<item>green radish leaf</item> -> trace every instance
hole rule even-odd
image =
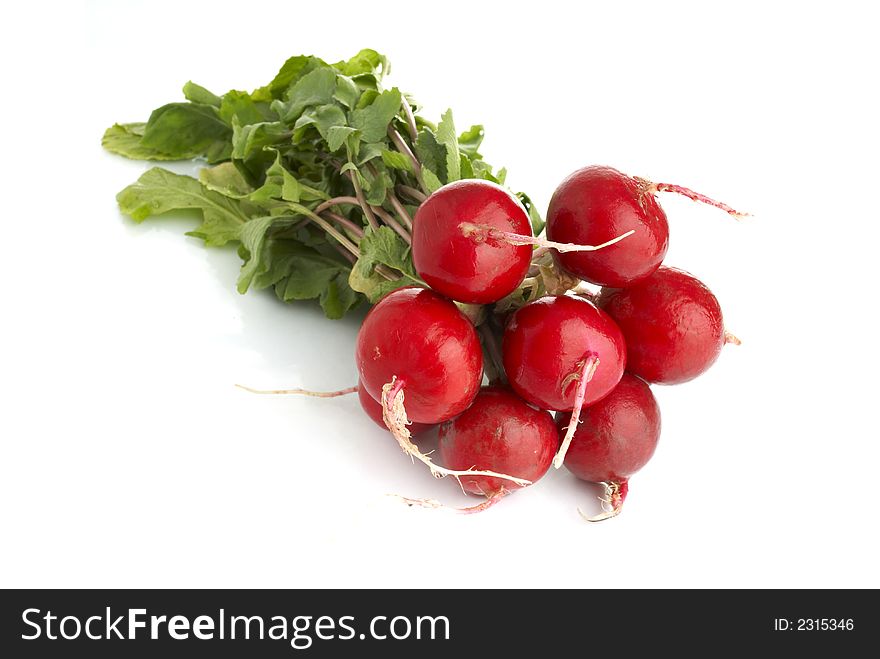
[[[204,156],[212,163],[228,158],[232,131],[219,115],[218,109],[210,105],[191,103],[170,103],[153,111],[148,121],[141,139],[142,146],[182,159]]]
[[[378,206],[382,206],[386,198],[387,190],[393,187],[393,181],[387,171],[384,169],[379,170],[376,176],[370,175],[368,179],[369,183],[369,192],[366,196],[366,202],[371,205]]]
[[[167,154],[152,148],[145,147],[141,142],[146,124],[142,123],[129,123],[127,124],[115,124],[106,130],[102,138],[102,146],[108,151],[128,158],[140,160],[155,160],[159,161],[172,160],[180,160],[181,157]]]
[[[308,185],[299,180],[297,183],[301,201],[305,202],[318,201],[325,201],[331,198],[329,194],[315,187]]]
[[[322,66],[326,66],[325,62],[316,57],[300,55],[287,59],[273,80],[267,86],[256,91],[251,95],[264,100],[285,98],[289,89],[302,77],[316,68]]]
[[[357,158],[358,165],[362,165],[367,162],[376,158],[380,158],[384,150],[386,150],[386,145],[383,143],[369,143],[365,144],[361,144]]]
[[[421,171],[423,180],[428,193],[432,193],[439,189],[443,184],[437,176],[431,170],[424,166]]]
[[[300,188],[295,179],[284,167],[281,161],[281,153],[276,151],[274,162],[266,171],[264,183],[249,195],[249,200],[267,210],[271,210],[279,206],[284,199],[284,188],[286,183],[288,195],[297,197],[293,201],[299,202]]]
[[[363,49],[347,61],[339,62],[333,65],[347,76],[354,76],[366,74],[371,74],[380,79],[383,75],[388,73],[390,67],[387,58],[376,51],[371,49]]]
[[[361,92],[357,85],[351,77],[338,73],[336,81],[336,90],[333,96],[335,100],[350,110],[355,107],[360,96]]]
[[[326,137],[328,144],[328,148],[331,153],[340,149],[346,142],[347,138],[353,134],[357,133],[357,129],[347,126],[343,126],[333,126],[328,129]]]
[[[294,131],[306,125],[314,125],[317,129],[319,133],[325,140],[328,139],[329,131],[333,128],[346,127],[346,116],[342,109],[336,104],[328,104],[305,111],[294,126]]]
[[[407,277],[411,283],[425,284],[419,279],[412,263],[410,249],[408,245],[391,229],[387,227],[381,227],[377,230],[368,227],[360,245],[361,255],[373,260],[374,263],[380,263],[396,270]]]
[[[254,124],[240,126],[234,124],[234,132],[232,140],[233,147],[231,157],[235,159],[246,159],[263,150],[264,147],[278,145],[289,140],[292,133],[288,126],[281,122],[263,122]]]
[[[289,269],[283,278],[283,287],[279,287],[284,301],[314,299],[324,294],[327,288],[340,272],[347,271],[341,264],[321,255],[311,248],[302,247],[302,253],[289,259],[288,264]]]
[[[467,130],[460,134],[458,138],[458,142],[460,151],[468,156],[472,160],[483,159],[479,153],[478,150],[484,138],[485,131],[483,125],[473,125]]]
[[[378,89],[368,89],[363,91],[354,109],[357,110],[364,109],[374,102],[379,95]]]
[[[213,106],[217,108],[221,107],[221,98],[198,84],[188,81],[183,88],[183,92],[186,99],[193,103]]]
[[[368,106],[353,110],[351,114],[351,126],[361,131],[361,140],[368,143],[378,142],[385,139],[388,127],[392,120],[401,110],[402,97],[398,89],[394,88],[379,94]]]
[[[299,180],[283,166],[281,153],[276,151],[273,163],[266,171],[263,185],[253,191],[248,195],[247,199],[265,210],[271,212],[280,208],[288,208],[284,202],[298,203],[303,202],[322,201],[329,198],[326,193]]]
[[[392,169],[402,170],[413,174],[413,166],[411,160],[403,154],[397,151],[391,151],[387,149],[382,149],[381,152],[382,162],[388,167]]]
[[[201,210],[203,217],[203,223],[189,234],[203,239],[207,245],[218,246],[239,239],[243,226],[248,220],[237,201],[209,189],[192,177],[176,174],[158,167],[149,170],[142,175],[135,184],[128,186],[116,196],[121,211],[139,223],[149,217],[175,210],[192,209]]]
[[[503,186],[506,175],[506,168],[501,168],[497,173],[493,173],[493,168],[482,160],[472,160],[471,165],[474,173],[474,177],[491,181]]]
[[[438,126],[436,134],[436,141],[445,148],[446,176],[446,182],[449,183],[459,180],[461,177],[459,147],[452,115],[451,109],[444,113]]]
[[[349,281],[349,273],[347,269],[339,272],[318,299],[327,317],[331,319],[338,319],[343,317],[347,311],[356,306],[362,299],[355,290],[351,288]]]
[[[256,189],[248,196],[248,200],[267,211],[270,211],[280,205],[282,194],[282,186],[277,177],[267,177],[263,185]]]
[[[415,153],[423,168],[431,170],[442,183],[446,180],[447,173],[446,168],[446,150],[445,146],[440,144],[432,131],[429,128],[425,127],[419,131],[415,144]]]
[[[325,256],[316,250],[297,241],[273,236],[264,238],[262,260],[265,265],[264,269],[253,278],[251,285],[257,289],[273,287],[278,298],[285,302],[318,299],[328,318],[340,318],[362,299],[348,284],[349,265],[331,257]]]
[[[346,162],[340,169],[340,174],[344,174],[349,171],[354,171],[352,172],[358,173],[358,169],[356,165],[351,162]],[[363,180],[360,181],[363,183]]]
[[[222,97],[219,109],[219,115],[224,122],[232,126],[234,117],[240,125],[245,125],[263,122],[265,118],[254,101],[248,93],[234,90],[228,92]]]
[[[296,83],[290,89],[287,101],[273,103],[273,108],[285,123],[293,124],[307,107],[327,104],[331,102],[336,89],[336,80],[337,74],[332,68],[326,67],[317,68],[298,79]]]
[[[394,231],[384,226],[377,230],[367,227],[360,243],[360,256],[352,270],[349,280],[352,289],[366,295],[370,302],[374,303],[385,294],[400,287],[412,285],[425,285],[418,277],[412,264],[410,249]],[[393,270],[395,275],[400,274],[400,279],[389,280],[375,270],[378,265],[383,265]]]
[[[282,175],[282,179],[281,195],[282,199],[289,202],[298,203],[302,200],[303,192],[302,187],[297,179],[284,168]]]
[[[204,209],[203,214],[203,220],[201,224],[186,235],[201,239],[208,246],[222,246],[230,242],[238,241],[240,238],[241,226],[232,222],[228,216],[211,209]]]
[[[270,228],[279,218],[271,216],[263,216],[249,221],[242,228],[240,233],[241,251],[244,255],[244,262],[241,269],[237,285],[238,292],[243,294],[247,291],[255,277],[265,274],[269,269],[270,265],[264,257],[263,246]]]
[[[537,236],[544,229],[545,223],[539,212],[528,195],[523,192],[518,192],[515,195],[527,211],[529,217],[533,235]]]
[[[471,161],[467,155],[463,151],[460,155],[460,171],[462,179],[466,179],[475,178],[475,177]]]
[[[232,162],[225,162],[214,166],[202,168],[199,172],[199,181],[207,188],[228,197],[240,199],[252,193],[254,189],[244,178]]]
[[[388,293],[399,288],[412,285],[410,281],[403,278],[394,280],[389,280],[376,273],[368,263],[359,260],[349,274],[348,284],[353,290],[363,294],[372,305]]]

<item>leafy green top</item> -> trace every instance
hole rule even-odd
[[[115,124],[106,130],[101,143],[108,151],[134,159],[164,161],[200,158],[207,162],[197,179],[155,167],[116,195],[122,212],[138,221],[176,209],[197,209],[204,219],[190,234],[213,246],[236,243],[243,262],[238,285],[239,292],[272,287],[282,301],[317,299],[328,317],[338,319],[364,299],[373,302],[393,288],[422,283],[414,271],[409,248],[412,214],[425,196],[442,185],[463,178],[481,178],[504,184],[505,170],[495,172],[479,153],[484,128],[475,125],[459,135],[449,109],[436,125],[418,115],[419,107],[396,88],[384,90],[380,84],[388,68],[387,58],[367,48],[346,61],[330,64],[314,56],[289,57],[272,81],[250,93],[232,90],[220,97],[191,81],[183,86],[184,102],[170,103],[154,110],[146,123]],[[520,194],[537,234],[544,224],[526,195]]]

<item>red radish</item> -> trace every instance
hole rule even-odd
[[[383,429],[388,430],[383,419],[383,411],[381,403],[372,398],[366,390],[360,381],[357,390],[358,398],[361,406],[366,414],[378,425]],[[415,436],[428,430],[435,426],[428,424],[414,422],[408,426],[410,433]]]
[[[383,409],[383,420],[406,453],[428,465],[436,477],[451,475],[458,477],[473,473],[446,469],[435,464],[411,442],[410,417],[415,421],[429,424],[442,422],[464,412],[478,393],[482,377],[482,351],[475,328],[452,302],[427,289],[408,287],[393,291],[380,300],[367,315],[359,331],[356,344],[356,363],[364,389],[373,398],[379,401]],[[480,472],[487,475],[509,478],[505,475],[492,472]],[[523,479],[511,478],[522,484]]]
[[[654,197],[634,179],[608,167],[591,166],[574,172],[561,183],[552,196],[547,215],[547,235],[550,240],[563,242],[584,243],[603,242],[625,231],[635,230],[635,234],[625,241],[597,252],[553,254],[561,267],[581,278],[600,285],[625,286],[649,275],[661,264],[668,247],[668,226],[666,216]]]
[[[595,522],[619,514],[628,491],[628,479],[648,462],[654,453],[659,439],[661,426],[660,410],[649,386],[642,380],[626,372],[613,391],[600,401],[584,411],[565,459],[565,466],[580,479],[605,485],[609,508],[603,515],[589,519]],[[570,423],[570,414],[563,414],[556,419],[561,433]]]
[[[448,184],[432,194],[420,205],[413,221],[412,248],[413,263],[418,273],[431,288],[455,300],[466,303],[485,304],[497,301],[511,293],[523,280],[528,270],[533,249],[527,245],[514,245],[503,242],[478,242],[465,235],[459,227],[464,222],[528,236],[532,235],[530,222],[526,211],[516,198],[499,185],[481,179],[467,179]]]
[[[512,315],[504,332],[502,352],[504,370],[513,390],[528,402],[543,409],[562,411],[573,411],[574,421],[554,461],[554,466],[560,467],[573,434],[581,408],[599,401],[616,386],[622,376],[626,362],[626,348],[623,334],[610,317],[586,300],[563,295],[545,297],[521,307]]]
[[[619,325],[626,339],[628,360],[626,369],[651,383],[676,384],[691,380],[706,370],[715,362],[725,342],[739,343],[737,338],[725,333],[721,309],[717,299],[703,283],[684,271],[663,266],[647,279],[627,289],[617,290],[603,289],[597,302]]]
[[[453,469],[487,469],[510,474],[535,482],[548,471],[559,444],[556,427],[552,417],[548,412],[533,408],[512,392],[502,387],[484,387],[466,411],[456,418],[441,424],[439,434],[439,453],[444,464]],[[460,479],[462,487],[469,492],[483,495],[493,502],[517,487],[508,481],[484,476],[467,476]]]
[[[393,380],[405,390],[407,415],[411,420],[423,423],[438,423],[455,416],[465,410],[479,391],[482,375],[482,354],[479,339],[474,327],[452,302],[429,290],[415,287],[407,287],[393,291],[380,300],[368,313],[359,331],[356,346],[356,364],[364,387],[372,398],[381,401],[384,387]]]
[[[577,380],[590,353],[599,359],[600,365],[590,384],[583,404],[589,405],[604,397],[620,380],[626,361],[626,350],[623,334],[608,315],[586,300],[564,295],[545,297],[525,305],[512,315],[505,329],[502,348],[505,372],[514,391],[530,403],[543,409],[561,411],[572,411]]]
[[[554,252],[554,258],[563,269],[585,280],[602,286],[625,287],[644,279],[658,268],[667,251],[669,239],[667,217],[655,198],[656,192],[671,191],[719,208],[737,217],[744,215],[727,206],[681,186],[652,182],[636,177],[631,177],[610,167],[592,166],[574,172],[563,181],[553,194],[547,214],[547,236],[549,240],[565,243],[590,244],[601,243],[629,231],[634,231],[634,235],[621,243],[598,251],[570,253]]]

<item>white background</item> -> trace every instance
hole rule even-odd
[[[877,21],[866,3],[682,3],[506,3],[153,2],[54,4],[3,11],[2,320],[0,327],[0,586],[285,587],[313,586],[878,587],[877,289],[878,185]],[[416,94],[434,118],[451,105],[459,127],[484,122],[486,159],[509,168],[511,187],[527,190],[543,209],[561,178],[587,163],[609,164],[630,173],[687,185],[754,213],[746,223],[667,194],[663,199],[673,234],[667,263],[692,271],[713,289],[743,347],[728,347],[710,373],[685,386],[655,389],[663,412],[663,436],[654,460],[634,477],[622,517],[595,526],[582,522],[575,509],[598,512],[597,490],[559,471],[480,516],[403,508],[385,494],[436,497],[453,506],[469,503],[452,481],[434,481],[361,413],[356,398],[321,400],[251,396],[232,385],[340,388],[354,384],[353,345],[360,317],[331,323],[312,304],[282,305],[269,293],[240,296],[234,290],[239,261],[232,251],[206,249],[184,234],[192,221],[170,217],[137,226],[119,214],[113,196],[149,166],[102,153],[99,136],[112,122],[144,120],[152,108],[181,97],[180,88],[189,78],[217,92],[261,86],[292,54],[311,53],[335,61],[364,47],[377,48],[393,60],[391,84]]]

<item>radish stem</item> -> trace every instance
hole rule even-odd
[[[352,265],[355,265],[358,259],[351,253],[343,247],[337,243],[331,243],[334,249],[344,258]]]
[[[389,125],[388,133],[396,148],[408,158],[413,166],[413,170],[420,186],[424,189],[426,188],[422,179],[421,170],[421,164],[403,138],[397,130]]]
[[[402,104],[407,126],[411,139],[415,142],[418,133],[414,115],[411,107],[408,101],[404,97]]]
[[[299,204],[291,203],[290,207],[297,212],[307,217],[323,229],[356,257],[360,255],[358,247],[350,240],[342,234],[326,220],[306,207]]]
[[[363,229],[350,220],[332,211],[325,210],[323,215],[351,231],[357,237],[358,241],[362,238],[364,234]]]
[[[409,233],[403,228],[399,222],[386,211],[380,207],[376,206],[372,206],[371,209],[377,216],[381,218],[384,223],[391,228],[410,246],[412,242],[412,239]]]
[[[403,205],[396,196],[389,190],[387,197],[399,218],[406,228],[411,232],[412,230],[412,220],[409,214]]]
[[[357,175],[349,169],[348,174],[355,190],[356,198],[364,213],[370,226],[375,230],[378,230],[379,226],[377,221],[369,206],[366,202]]]
[[[335,205],[340,205],[344,204],[360,206],[360,202],[356,197],[346,196],[342,196],[338,197],[332,198],[319,204],[314,210],[315,213],[320,214],[325,210]]]
[[[419,203],[423,202],[427,199],[427,195],[421,191],[413,187],[401,184],[397,186],[397,189],[404,194]]]

